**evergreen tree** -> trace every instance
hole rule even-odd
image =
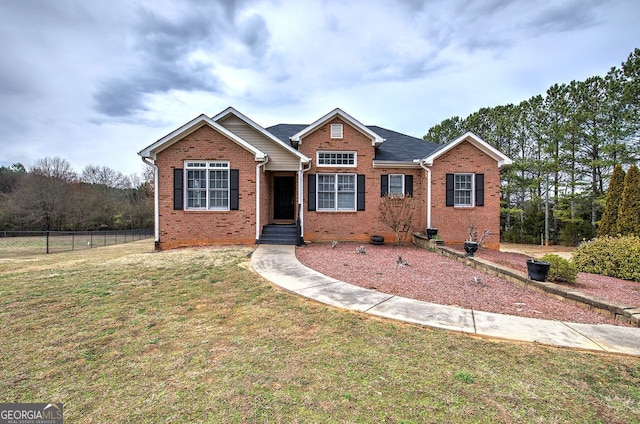
[[[599,237],[608,235],[613,236],[617,235],[618,231],[618,212],[620,207],[625,181],[625,172],[619,164],[614,167],[614,169],[609,184],[606,199],[605,209],[599,225],[597,234]]]
[[[640,170],[634,165],[629,168],[626,174],[624,181],[624,187],[620,207],[618,213],[618,223],[617,228],[619,233],[623,235],[640,235]]]

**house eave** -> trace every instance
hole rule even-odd
[[[373,147],[379,147],[385,140],[377,134],[348,114],[339,108],[336,108],[311,124],[299,132],[290,137],[291,141],[300,145],[302,144],[302,139],[309,134],[328,121],[336,116],[347,122],[368,138],[371,138]]]
[[[268,157],[265,153],[248,143],[205,115],[202,114],[158,140],[138,153],[141,157],[155,160],[158,154],[180,140],[206,125],[225,136],[249,152],[253,153],[256,161],[263,161]]]
[[[310,162],[310,158],[300,152],[276,137],[261,126],[239,111],[232,107],[229,107],[211,118],[213,121],[217,122],[229,115],[234,115],[246,123],[261,134],[279,146],[285,149],[290,153],[298,157],[302,164],[306,164]]]
[[[498,167],[513,164],[512,160],[476,135],[470,132],[468,132],[449,142],[429,156],[423,159],[422,163],[428,166],[431,166],[435,160],[449,151],[461,143],[467,141],[497,162]]]
[[[373,160],[373,168],[391,168],[414,169],[419,169],[420,167],[419,163],[415,161],[410,162],[402,161],[393,161],[377,160]]]

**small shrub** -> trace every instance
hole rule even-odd
[[[580,271],[591,273],[604,275],[628,280],[640,282],[640,236],[629,236],[611,237],[607,236],[597,238],[582,244],[576,249],[573,255],[573,262],[576,268]]]
[[[574,265],[569,261],[555,254],[546,254],[540,259],[551,264],[547,278],[549,281],[556,282],[564,282],[574,284],[576,281],[578,271]]]

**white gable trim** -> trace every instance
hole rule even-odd
[[[157,154],[174,144],[178,141],[206,125],[217,131],[248,151],[254,154],[256,161],[263,161],[268,157],[265,153],[257,149],[202,113],[201,115],[195,118],[144,149],[137,153],[142,157],[156,161]]]
[[[505,155],[471,132],[467,132],[461,136],[447,143],[441,148],[437,150],[429,156],[425,158],[422,162],[429,166],[433,165],[434,160],[441,156],[463,142],[467,141],[486,154],[490,157],[497,161],[499,167],[512,164],[512,160]]]
[[[296,134],[289,138],[293,141],[302,144],[302,138],[314,131],[319,127],[335,117],[339,117],[346,122],[355,128],[367,137],[372,139],[372,146],[376,147],[383,143],[385,140],[364,125],[343,111],[339,108],[336,108]]]
[[[243,114],[234,108],[229,106],[228,108],[211,118],[213,121],[218,122],[231,114],[242,120],[257,131],[276,144],[285,149],[300,159],[302,163],[309,163],[310,159],[308,157],[284,142],[274,136],[265,129]]]

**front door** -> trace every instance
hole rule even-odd
[[[294,220],[295,216],[294,214],[295,194],[295,176],[274,176],[274,220]]]

